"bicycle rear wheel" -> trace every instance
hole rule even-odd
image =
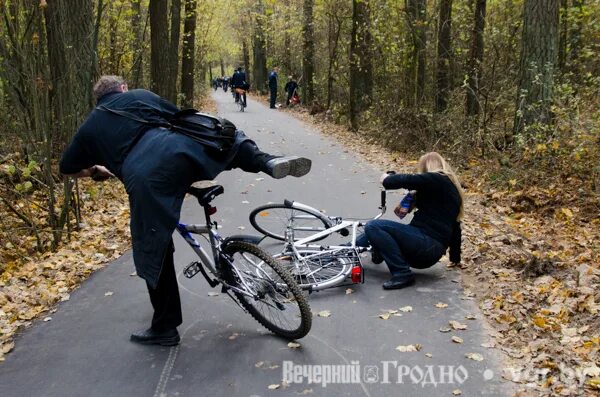
[[[334,253],[322,253],[318,251],[310,250],[298,251],[299,257],[292,255],[283,253],[275,256],[294,277],[300,287],[305,290],[316,291],[336,286],[344,282],[351,272],[356,260],[352,255],[348,255],[344,252]]]
[[[251,224],[256,230],[265,235],[275,239],[285,241],[285,234],[289,225],[294,235],[294,241],[296,241],[315,234],[333,226],[331,220],[319,214],[307,210],[288,207],[283,204],[267,204],[256,208],[250,213],[249,218]],[[320,241],[328,236],[324,236],[313,241]]]
[[[232,290],[240,303],[259,323],[272,332],[287,339],[298,339],[307,335],[310,330],[312,322],[312,316],[308,302],[290,273],[286,270],[269,254],[255,245],[244,242],[236,241],[227,245],[223,252],[227,259],[223,262],[225,280],[229,284],[238,288],[240,290]]]

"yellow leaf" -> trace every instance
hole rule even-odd
[[[545,328],[547,327],[546,320],[542,317],[538,316],[534,316],[533,318],[533,322],[537,327],[541,328]]]
[[[573,212],[568,208],[561,208],[561,212],[568,218],[573,218]]]

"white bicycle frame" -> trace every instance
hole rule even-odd
[[[317,259],[324,256],[331,255],[335,256],[346,251],[353,251],[360,264],[360,258],[358,254],[362,252],[369,251],[371,247],[362,247],[356,246],[356,241],[358,228],[364,226],[366,223],[357,220],[351,221],[344,220],[338,217],[329,217],[313,207],[297,202],[292,202],[290,208],[308,211],[328,219],[336,223],[334,226],[320,231],[307,237],[294,241],[293,230],[306,231],[311,231],[317,229],[305,227],[293,227],[293,217],[289,221],[286,232],[287,242],[284,248],[284,255],[291,250],[295,259],[303,263],[307,261]],[[316,241],[333,234],[350,228],[352,235],[350,245],[329,245],[325,246],[318,244],[310,244]],[[334,286],[342,282],[352,270],[352,266],[348,266],[348,270],[334,278],[321,283],[317,283],[311,287],[311,290],[320,290]],[[381,212],[372,219],[375,220],[381,218],[386,210],[386,192],[382,191],[382,202],[380,208]],[[311,219],[311,215],[296,215],[295,219]],[[319,271],[316,270],[304,276],[308,276]]]

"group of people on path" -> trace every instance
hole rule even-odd
[[[236,69],[231,77],[226,76],[222,77],[214,78],[211,83],[215,91],[221,86],[225,92],[230,87],[236,103],[240,100],[240,92],[243,97],[243,100],[246,105],[246,95],[245,91],[249,91],[250,85],[247,81],[246,73],[241,66]],[[276,109],[279,80],[279,67],[275,66],[269,73],[268,78],[268,86],[270,95],[269,100],[270,109]],[[286,106],[300,103],[300,97],[298,93],[299,83],[295,80],[293,75],[290,75],[285,85],[284,90],[286,97]]]
[[[277,156],[261,151],[255,143],[241,131],[235,129],[235,142],[226,154],[216,157],[201,143],[165,128],[180,110],[177,106],[149,91],[141,89],[129,90],[126,82],[120,76],[102,76],[93,88],[97,106],[79,128],[60,161],[60,173],[74,177],[92,177],[95,181],[115,177],[124,184],[130,204],[133,256],[137,274],[145,280],[154,312],[150,328],[132,333],[131,341],[144,344],[173,345],[179,343],[178,327],[182,322],[181,306],[174,264],[172,235],[178,221],[185,193],[194,181],[213,179],[222,172],[236,168],[253,173],[263,172],[277,179],[289,176],[300,177],[308,173],[312,164],[310,159],[296,156]],[[382,175],[381,182],[386,189],[407,189],[416,191],[414,203],[417,211],[409,225],[387,220],[374,220],[367,223],[364,234],[356,241],[358,245],[373,246],[373,263],[385,261],[392,277],[383,285],[383,289],[400,289],[414,284],[415,278],[410,267],[421,269],[431,267],[450,249],[450,261],[460,263],[461,220],[463,216],[463,193],[457,177],[448,164],[438,153],[430,152],[419,158],[417,174]],[[275,106],[278,68],[274,68],[269,77],[271,107]],[[240,67],[229,81],[233,87],[245,81],[245,74]]]

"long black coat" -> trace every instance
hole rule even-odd
[[[248,139],[242,132],[238,132],[236,143],[230,153],[222,159],[208,155],[204,146],[189,138],[162,128],[150,128],[145,124],[108,112],[95,109],[80,127],[63,156],[60,165],[60,171],[65,174],[72,174],[95,165],[103,165],[116,175],[124,184],[129,197],[131,212],[131,230],[134,261],[138,275],[146,280],[151,287],[155,288],[159,278],[163,258],[179,218],[181,208],[186,191],[193,182],[200,180],[211,180],[228,167],[240,143]],[[147,90],[133,90],[123,93],[110,93],[100,98],[98,104],[117,110],[123,110],[150,121],[167,120],[180,109],[174,105]]]

